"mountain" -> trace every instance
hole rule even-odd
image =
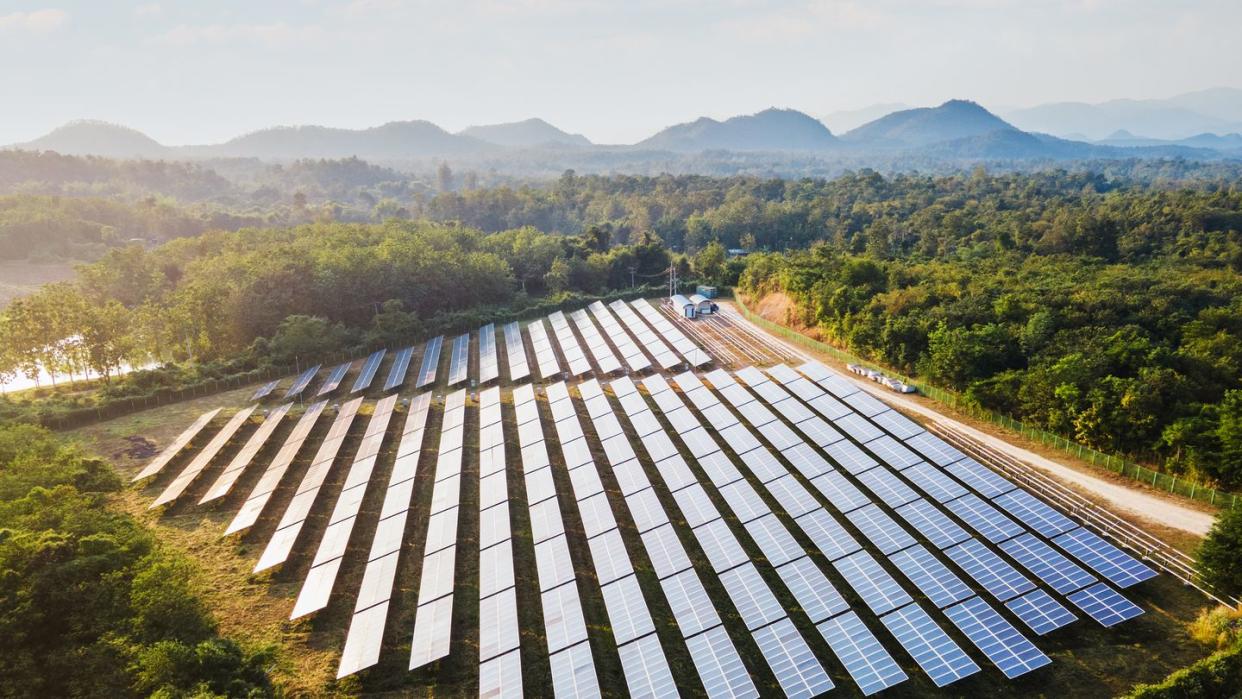
[[[258,131],[238,137],[219,145],[192,147],[193,152],[198,155],[279,159],[359,157],[374,160],[412,159],[475,154],[494,149],[491,145],[469,136],[451,134],[433,123],[421,121],[392,122],[376,127],[357,130],[316,126],[275,127]]]
[[[54,151],[64,155],[91,155],[114,158],[140,158],[155,159],[171,157],[172,151],[139,131],[123,126],[102,121],[82,120],[68,123],[35,140],[10,146],[17,149],[43,151]]]
[[[1118,129],[1139,134],[1151,139],[1176,141],[1205,133],[1224,133],[1242,131],[1242,90],[1231,88],[1214,88],[1162,99],[1134,100],[1130,99],[1114,100],[1100,103],[1066,102],[1040,105],[1008,112],[1005,117],[1019,128],[1062,135],[1077,133],[1093,140],[1105,140]]]
[[[490,125],[471,126],[458,133],[492,144],[509,147],[526,148],[551,145],[563,145],[587,147],[593,145],[584,135],[568,133],[539,118],[533,118],[522,121]]]
[[[1202,133],[1186,138],[1173,140],[1148,138],[1134,135],[1125,130],[1118,130],[1105,139],[1096,141],[1097,144],[1124,147],[1182,146],[1192,148],[1208,149],[1227,152],[1235,152],[1242,151],[1242,134],[1232,133],[1221,135],[1210,133]]]
[[[641,149],[695,152],[707,150],[754,151],[815,151],[833,148],[839,142],[822,123],[803,113],[795,110],[771,108],[753,115],[733,117],[722,122],[706,117],[691,122],[670,126],[634,146]]]
[[[1014,127],[974,102],[963,100],[950,100],[937,107],[910,109],[892,113],[863,125],[843,135],[842,139],[850,143],[876,147],[916,147],[977,136],[997,131],[1017,131]]]
[[[904,103],[883,103],[852,110],[841,110],[822,115],[819,120],[835,133],[844,133],[864,124],[894,112],[913,108],[912,106]]]

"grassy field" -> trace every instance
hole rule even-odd
[[[0,309],[4,308],[15,299],[31,293],[44,284],[72,279],[75,275],[75,263],[64,262],[46,263],[35,263],[27,261],[0,260]]]

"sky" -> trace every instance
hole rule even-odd
[[[397,120],[426,119],[453,131],[472,125],[539,117],[600,143],[633,143],[670,124],[705,116],[724,118],[777,106],[819,115],[881,103],[933,105],[951,98],[972,99],[995,110],[1053,102],[1163,97],[1215,86],[1240,86],[1242,3],[1235,0],[716,0],[241,0],[124,2],[110,0],[0,1],[0,144],[30,140],[73,118],[99,119],[131,126],[168,145],[213,143],[272,125],[315,124],[359,129]]]

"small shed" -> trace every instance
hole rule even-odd
[[[714,312],[715,307],[711,299],[697,293],[689,297],[689,301],[695,305],[695,313],[699,315],[709,315]]]
[[[697,313],[697,305],[683,295],[677,294],[669,298],[669,302],[675,310],[687,318],[694,318]]]

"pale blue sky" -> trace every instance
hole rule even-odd
[[[670,123],[706,116],[724,117],[777,105],[818,114],[883,102],[933,104],[954,97],[971,98],[993,108],[1067,100],[1160,97],[1213,86],[1240,86],[1242,3],[1235,0],[928,0],[814,1],[590,0],[249,0],[122,2],[106,0],[0,0],[0,143],[28,140],[71,118],[97,118],[133,126],[168,144],[215,142],[268,125],[312,123],[359,128],[399,119],[428,119],[450,129],[537,116],[599,142],[633,142]]]

